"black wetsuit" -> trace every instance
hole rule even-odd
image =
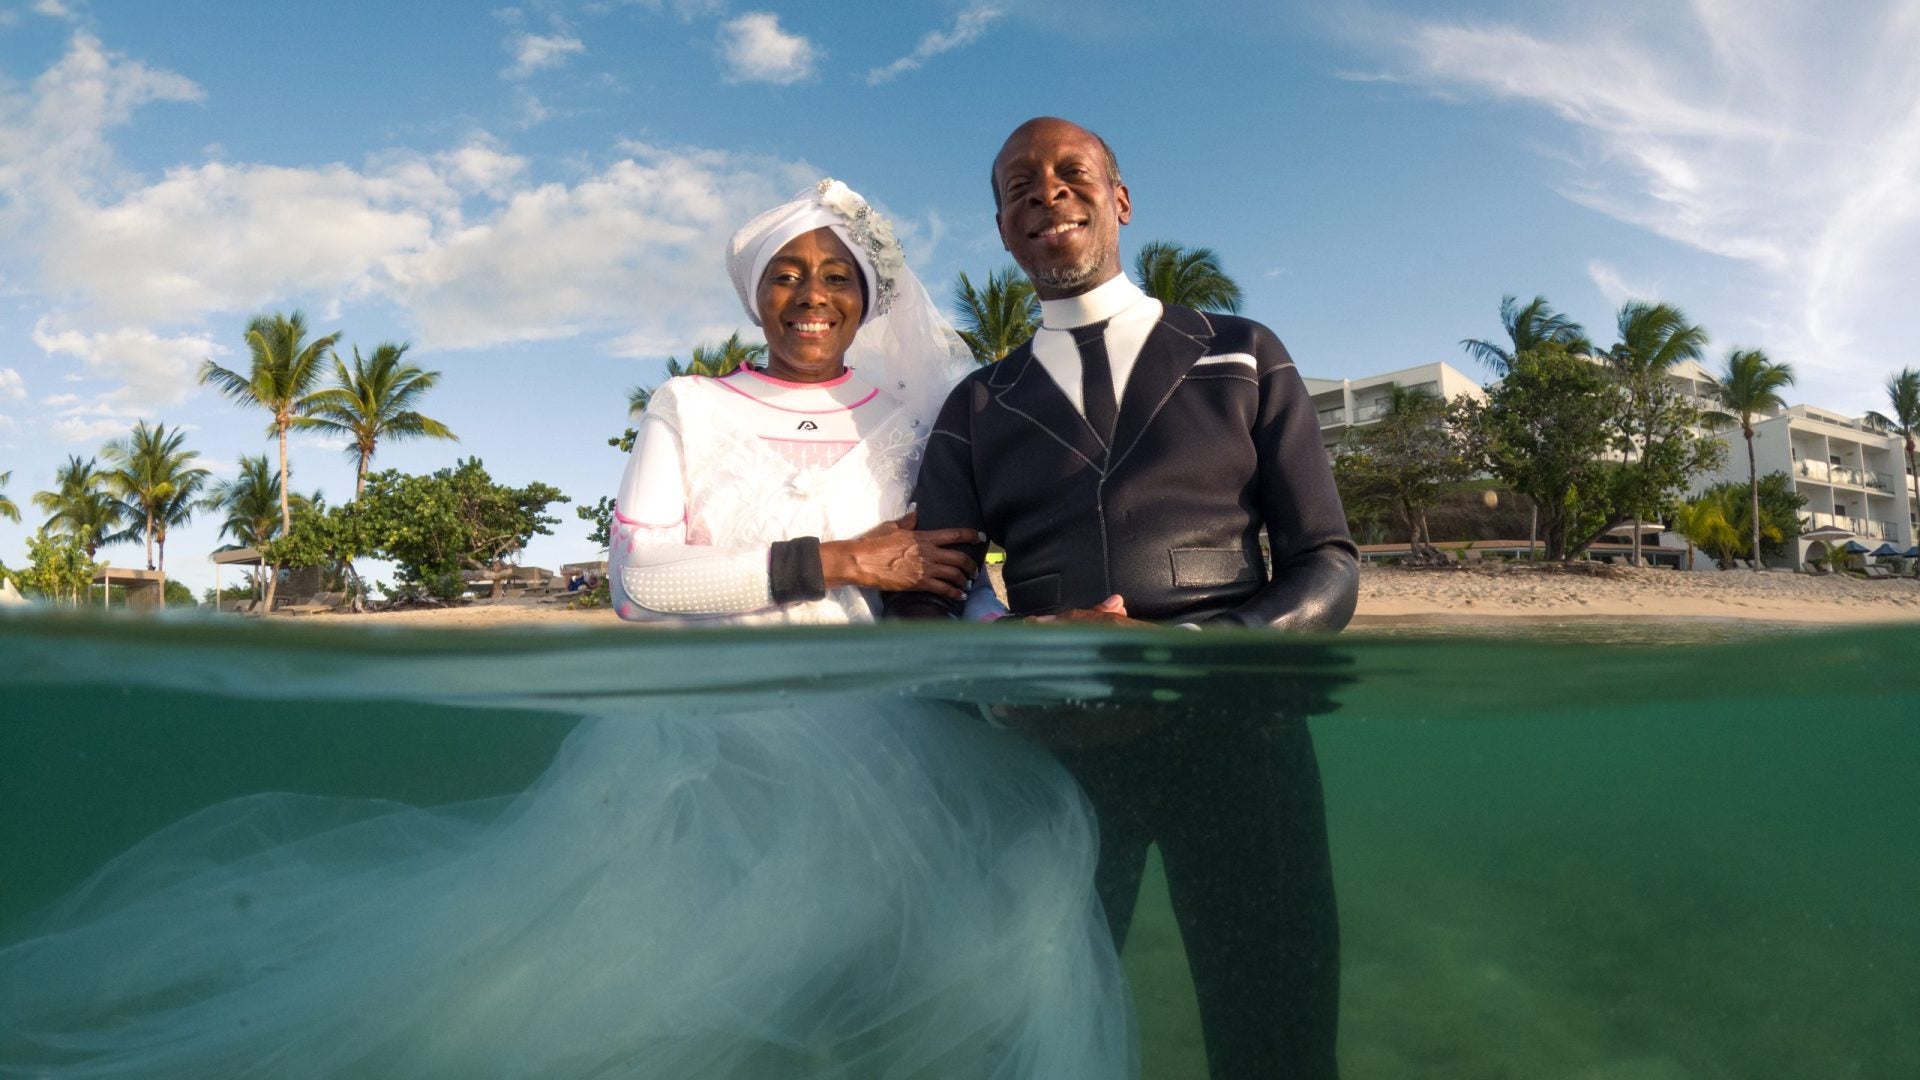
[[[1281,342],[1267,328],[1249,320],[1167,306],[1141,345],[1119,400],[1109,448],[1027,345],[967,377],[949,398],[927,448],[915,496],[921,529],[976,528],[1004,548],[1009,607],[1020,616],[1091,607],[1118,592],[1133,617],[1179,624],[1234,624],[1311,631],[1338,631],[1351,616],[1357,595],[1357,561],[1309,395]],[[1217,1078],[1335,1077],[1338,982],[1338,935],[1318,768],[1299,702],[1240,701],[1238,715],[1181,710],[1147,733],[1115,746],[1058,752],[1095,804],[1101,827],[1099,890],[1117,941],[1125,941],[1149,843],[1158,843],[1197,989],[1211,1073]],[[903,617],[948,616],[954,605],[922,592],[890,596],[888,614]],[[1260,551],[1263,533],[1271,545],[1271,573]]]

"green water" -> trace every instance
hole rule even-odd
[[[0,619],[0,927],[47,903],[133,841],[197,808],[234,795],[275,789],[441,803],[516,790],[540,773],[577,716],[649,701],[758,702],[769,696],[923,695],[980,700],[1060,701],[1102,686],[1144,700],[1177,698],[1230,713],[1239,701],[1283,695],[1325,711],[1312,722],[1326,786],[1343,933],[1342,1064],[1347,1078],[1643,1080],[1920,1077],[1920,633],[1910,628],[1792,635],[1749,626],[1674,625],[1623,635],[1598,623],[1493,638],[1404,630],[1305,643],[1266,636],[953,627],[809,632],[372,632],[358,628]],[[1150,1078],[1204,1077],[1197,1020],[1162,882],[1150,875],[1129,949]]]

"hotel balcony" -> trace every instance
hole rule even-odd
[[[1323,428],[1342,425],[1346,423],[1346,409],[1335,407],[1337,408],[1321,409],[1317,412],[1319,425]]]
[[[1844,466],[1837,466],[1818,461],[1802,460],[1797,463],[1797,475],[1820,483],[1845,485],[1865,489],[1884,491],[1892,490],[1893,479],[1888,474],[1859,470]]]
[[[1830,527],[1846,530],[1864,539],[1887,540],[1904,539],[1893,522],[1873,520],[1847,515],[1803,511],[1803,529]]]

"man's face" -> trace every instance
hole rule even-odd
[[[1131,219],[1130,195],[1124,185],[1113,183],[1104,147],[1090,132],[1063,120],[1044,119],[1028,122],[1010,136],[994,163],[993,178],[1001,203],[996,219],[1004,246],[1032,280],[1041,299],[1051,299],[1081,294],[1120,273],[1118,230]]]

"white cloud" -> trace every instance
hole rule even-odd
[[[883,66],[872,69],[867,74],[868,85],[876,85],[890,80],[905,72],[917,69],[933,57],[970,44],[982,36],[991,24],[1005,14],[1005,8],[997,2],[981,2],[977,1],[959,13],[951,29],[934,31],[925,35],[911,52]]]
[[[24,380],[17,370],[8,367],[0,369],[0,400],[23,400],[28,396]]]
[[[64,381],[78,384],[42,417],[60,438],[77,438],[200,392],[194,371],[202,357],[218,356],[242,318],[262,310],[300,307],[319,314],[315,332],[327,332],[358,303],[378,302],[396,311],[422,350],[585,335],[604,353],[658,357],[744,325],[722,263],[726,239],[740,223],[818,178],[802,163],[699,149],[626,144],[566,183],[536,180],[529,162],[489,136],[476,137],[442,152],[387,151],[360,163],[297,168],[233,160],[183,164],[146,180],[119,175],[106,134],[140,102],[183,96],[192,84],[109,53],[82,35],[25,100],[6,100],[0,128],[1,209],[30,202],[37,212],[0,247],[0,273],[43,301],[32,337],[46,359],[22,368],[37,384]],[[83,99],[78,82],[126,103],[89,110],[51,104]],[[79,118],[80,128],[58,132],[34,118],[56,112]]]
[[[225,351],[205,334],[181,334],[165,336],[145,327],[122,327],[95,333],[63,326],[55,316],[40,318],[32,332],[32,341],[50,357],[76,360],[88,377],[116,382],[116,388],[91,401],[70,394],[47,399],[77,412],[108,412],[132,416],[154,406],[173,404],[185,400],[197,387],[196,370],[202,359]]]
[[[39,14],[49,17],[72,20],[75,16],[71,8],[61,0],[35,0],[32,6],[32,10]]]
[[[726,67],[728,81],[739,82],[757,81],[785,85],[812,77],[821,52],[806,36],[790,34],[781,29],[778,15],[766,12],[751,12],[725,22],[719,28],[718,41]]]
[[[508,46],[515,58],[513,65],[502,72],[503,76],[512,79],[524,79],[538,71],[564,66],[570,57],[585,51],[585,44],[578,38],[562,34],[544,35],[521,33],[509,39]]]
[[[1588,277],[1615,310],[1631,300],[1651,301],[1659,299],[1660,291],[1657,286],[1629,283],[1615,266],[1597,260],[1590,260],[1587,267]]]
[[[1730,330],[1765,330],[1769,353],[1796,364],[1807,400],[1865,401],[1860,374],[1907,363],[1910,334],[1886,313],[1900,308],[1904,284],[1920,278],[1920,65],[1920,0],[1875,0],[1852,7],[1844,21],[1804,4],[1693,0],[1687,6],[1644,0],[1603,9],[1569,3],[1532,12],[1525,26],[1409,21],[1383,27],[1403,56],[1392,76],[1455,101],[1482,98],[1536,106],[1557,120],[1568,139],[1547,148],[1565,167],[1559,190],[1574,202],[1684,245],[1745,264],[1760,286]],[[1629,289],[1621,271],[1595,263],[1588,274],[1609,298]]]
[[[725,10],[727,0],[603,0],[585,5],[589,13],[601,13],[621,6],[635,6],[657,14],[671,13],[685,23],[699,17],[717,15]]]
[[[738,325],[741,319],[725,274],[723,250],[731,231],[758,211],[783,200],[815,177],[802,165],[702,151],[674,151],[633,144],[628,157],[571,186],[552,184],[520,189],[486,218],[439,236],[434,244],[396,264],[394,292],[415,313],[423,342],[446,346],[562,337],[628,326],[616,351],[683,351],[691,336],[717,324]]]

